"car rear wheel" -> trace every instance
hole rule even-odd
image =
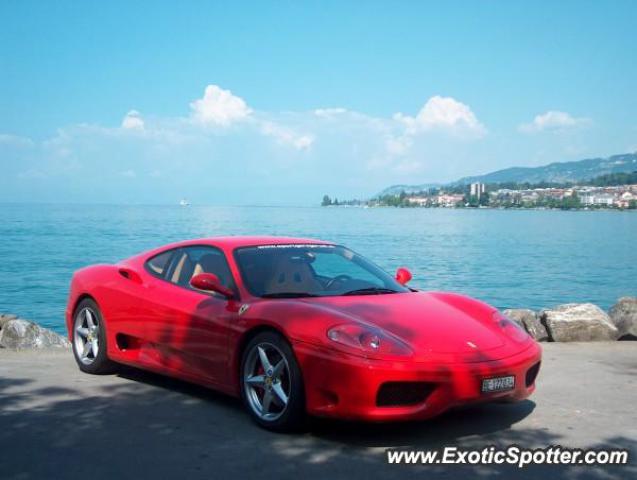
[[[241,393],[244,404],[254,420],[261,426],[268,429],[278,431],[294,431],[304,428],[306,414],[304,390],[301,372],[290,345],[281,335],[273,332],[265,332],[258,335],[250,341],[245,350],[242,359],[240,376],[241,382]]]
[[[102,374],[114,372],[115,364],[109,360],[106,351],[106,334],[104,321],[98,306],[92,299],[84,299],[78,305],[74,313],[73,334],[73,340],[72,344],[75,359],[81,371],[93,374]]]

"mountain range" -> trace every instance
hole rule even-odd
[[[606,174],[637,171],[637,153],[628,153],[610,156],[606,158],[594,158],[565,162],[557,162],[537,167],[512,167],[477,176],[464,177],[456,181],[445,184],[428,183],[415,185],[393,185],[380,192],[377,196],[398,194],[402,191],[410,193],[438,187],[463,185],[478,182],[487,184],[508,182],[525,183],[554,182],[554,183],[581,182]]]

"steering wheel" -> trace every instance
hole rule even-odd
[[[343,282],[351,280],[352,278],[351,276],[344,274],[340,274],[333,278],[328,281],[325,287],[326,290],[330,290],[333,285],[338,282]]]

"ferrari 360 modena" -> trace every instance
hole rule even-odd
[[[73,276],[66,314],[68,333],[79,369],[92,374],[107,373],[124,364],[193,382],[241,398],[249,414],[261,427],[281,431],[299,429],[307,415],[371,421],[392,421],[430,418],[458,405],[484,401],[518,401],[533,393],[541,359],[541,348],[523,329],[486,303],[455,293],[421,291],[407,286],[412,274],[400,267],[394,277],[352,250],[338,244],[308,239],[273,237],[220,237],[179,242],[149,251],[112,265],[94,265],[79,270]]]

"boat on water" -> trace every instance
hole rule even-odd
[[[191,205],[189,201],[185,199],[181,199],[179,203],[180,206],[184,207],[189,206]]]

